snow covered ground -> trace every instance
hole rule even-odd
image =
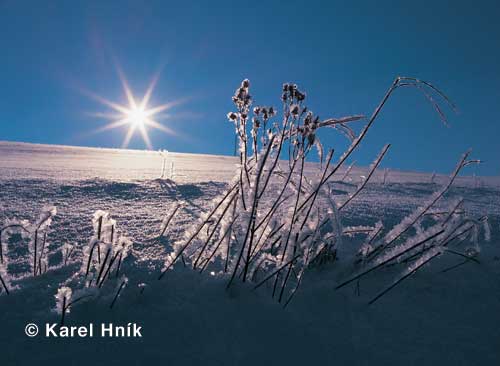
[[[500,358],[500,179],[461,177],[447,195],[446,201],[462,195],[466,209],[474,216],[489,215],[492,232],[491,242],[481,241],[480,264],[471,262],[446,272],[441,271],[462,261],[455,256],[444,256],[420,271],[371,306],[368,301],[395,278],[390,268],[367,277],[360,282],[359,295],[353,285],[335,291],[335,286],[354,272],[353,257],[361,242],[347,239],[340,249],[338,261],[319,270],[309,270],[293,302],[285,310],[272,299],[266,286],[254,291],[251,285],[237,284],[226,291],[227,277],[201,274],[179,265],[161,281],[157,280],[170,243],[185,232],[203,212],[209,202],[226,188],[233,175],[236,159],[229,157],[168,153],[165,176],[161,180],[163,157],[157,152],[55,146],[0,142],[0,222],[12,217],[34,220],[45,205],[55,205],[58,211],[49,236],[49,272],[35,278],[26,275],[23,269],[27,249],[22,247],[9,248],[11,263],[21,269],[12,270],[12,283],[17,289],[0,295],[0,365],[90,364],[103,365],[139,364],[192,365],[304,365],[499,365]],[[103,291],[98,299],[75,305],[66,319],[68,325],[111,323],[121,324],[138,323],[144,329],[141,339],[77,339],[29,338],[24,333],[25,324],[33,322],[39,325],[60,320],[54,311],[57,288],[81,268],[82,250],[92,235],[92,214],[99,209],[109,211],[122,232],[134,241],[132,253],[123,266],[130,280],[113,309],[108,308],[115,291]],[[342,215],[343,225],[372,225],[381,220],[389,227],[408,214],[439,188],[445,177],[418,173],[390,171],[384,184],[381,170]],[[161,220],[179,199],[188,203],[176,216],[167,237],[156,241]],[[334,185],[338,194],[352,192],[365,169],[355,168],[350,175],[352,180]],[[62,266],[61,246],[66,242],[78,244],[67,266]],[[145,291],[141,294],[139,284],[146,283]],[[307,170],[312,173],[316,167],[312,163]]]

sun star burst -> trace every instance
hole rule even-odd
[[[159,130],[168,134],[175,135],[174,131],[157,121],[162,116],[158,114],[165,111],[177,104],[177,102],[171,102],[156,106],[149,106],[148,104],[155,87],[158,77],[153,78],[147,89],[146,93],[140,101],[136,99],[123,74],[119,73],[128,105],[122,105],[108,100],[96,95],[92,94],[92,97],[113,110],[115,114],[103,113],[94,114],[95,116],[110,119],[110,122],[95,132],[100,132],[128,125],[129,127],[122,144],[122,148],[127,148],[135,132],[139,132],[148,150],[153,148],[148,132],[149,128]]]

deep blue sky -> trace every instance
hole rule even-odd
[[[442,1],[345,1],[230,1],[226,2],[154,1],[0,1],[0,140],[92,146],[119,147],[127,130],[123,128],[99,134],[88,134],[106,122],[88,114],[109,110],[81,93],[84,88],[116,102],[126,103],[116,70],[116,63],[120,64],[136,94],[143,93],[155,71],[163,70],[151,102],[156,104],[183,98],[186,102],[169,111],[178,117],[163,122],[180,134],[175,137],[158,132],[150,132],[154,147],[183,152],[231,154],[233,150],[233,131],[225,116],[232,107],[230,97],[242,78],[249,77],[257,104],[278,106],[282,82],[293,81],[308,93],[308,107],[324,118],[359,113],[370,114],[396,75],[414,76],[431,81],[445,91],[460,108],[458,116],[446,108],[452,128],[445,128],[423,97],[416,90],[400,89],[388,104],[356,157],[360,164],[367,165],[386,142],[394,144],[383,165],[395,168],[428,171],[449,172],[463,151],[473,147],[474,156],[486,160],[485,164],[468,172],[486,175],[500,175],[500,86],[500,21],[500,6],[494,2]],[[347,145],[343,137],[329,131],[323,137],[323,145],[336,146],[338,151]],[[139,137],[132,139],[131,148],[144,148]]]

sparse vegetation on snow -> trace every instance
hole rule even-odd
[[[382,167],[383,159],[390,151],[390,144],[383,145],[370,167],[362,168],[352,160],[394,91],[408,85],[424,93],[445,123],[446,119],[437,99],[448,104],[447,98],[430,84],[412,78],[397,78],[369,118],[360,115],[322,119],[306,107],[306,94],[293,84],[284,84],[281,108],[254,105],[249,81],[245,79],[232,98],[236,109],[227,115],[239,142],[239,156],[235,158],[168,153],[51,147],[0,142],[1,197],[0,218],[0,306],[3,325],[12,330],[19,324],[6,320],[10,311],[18,307],[34,318],[64,324],[133,317],[151,331],[159,350],[164,339],[178,352],[170,359],[183,362],[190,357],[227,359],[229,363],[254,364],[253,349],[265,349],[275,363],[354,361],[357,357],[345,336],[349,327],[363,328],[354,341],[357,348],[376,359],[380,353],[370,344],[385,344],[383,340],[406,331],[406,323],[420,323],[428,335],[427,349],[450,335],[439,331],[420,309],[434,306],[447,311],[439,314],[451,322],[463,314],[452,306],[458,298],[470,303],[466,330],[455,336],[482,342],[497,330],[480,314],[497,303],[498,284],[492,280],[498,273],[498,181],[485,179],[478,185],[477,180],[461,175],[469,165],[479,162],[465,153],[450,176],[392,171]],[[303,331],[330,336],[339,347],[334,355],[324,350],[320,339],[311,336],[306,345],[317,351],[310,355],[276,354],[270,350],[304,347]],[[322,130],[335,129],[351,141],[343,154],[322,143]],[[227,332],[231,339],[195,352],[182,348],[195,337],[197,345],[217,338],[211,333]],[[479,353],[470,346],[460,351],[463,357],[485,360],[496,358],[489,353]],[[470,324],[478,322],[490,332],[472,332]],[[37,161],[38,170],[30,169],[31,160]],[[353,291],[335,291],[351,284]],[[249,349],[242,351],[241,344],[249,344]],[[384,301],[381,307],[367,305]]]

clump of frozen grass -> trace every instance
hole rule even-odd
[[[47,236],[49,232],[50,226],[54,217],[57,213],[56,207],[52,206],[45,206],[42,210],[38,219],[30,228],[31,235],[29,245],[29,251],[31,259],[31,267],[33,276],[39,275],[47,271],[48,265],[46,252],[48,245],[47,240]]]
[[[466,152],[462,157],[445,185],[435,192],[426,202],[400,221],[375,244],[372,244],[374,237],[362,246],[358,254],[365,268],[336,287],[340,288],[352,282],[360,279],[370,273],[391,265],[400,265],[404,267],[402,274],[388,287],[382,291],[370,301],[370,304],[376,301],[404,280],[411,276],[428,263],[444,254],[450,254],[465,259],[459,264],[443,270],[445,272],[470,262],[479,262],[474,258],[481,252],[478,240],[479,232],[483,228],[485,242],[491,239],[487,216],[476,219],[469,216],[465,210],[461,209],[464,199],[459,199],[450,203],[446,209],[438,211],[431,210],[445,195],[462,169],[470,164],[479,163],[479,160],[469,160],[470,152]],[[465,247],[460,251],[460,246]]]
[[[102,210],[98,210],[94,213],[92,221],[94,232],[94,236],[97,240],[101,240],[104,242],[113,242],[115,238],[115,230],[116,222],[111,218],[109,213]]]
[[[56,206],[45,206],[41,211],[37,220],[31,223],[27,220],[7,219],[0,227],[0,282],[5,293],[9,294],[10,278],[8,270],[9,263],[8,246],[7,244],[10,237],[15,234],[20,234],[22,241],[28,241],[28,249],[29,255],[27,259],[29,265],[30,271],[28,275],[35,277],[47,272],[48,268],[48,236],[53,219],[57,212]]]
[[[123,263],[130,254],[133,245],[132,241],[123,235],[117,227],[116,221],[112,219],[110,214],[105,211],[99,210],[94,213],[92,220],[93,226],[93,234],[88,244],[83,251],[83,257],[80,269],[75,273],[70,278],[63,282],[62,287],[70,287],[78,289],[73,292],[73,299],[65,304],[67,308],[79,302],[93,298],[102,295],[104,289],[109,290],[110,286],[104,286],[108,282],[113,283],[119,281],[123,271],[122,268]],[[73,246],[69,244],[65,244],[62,249],[63,263],[68,263],[74,250]]]
[[[293,83],[284,84],[282,90],[282,110],[280,115],[274,107],[262,106],[252,107],[253,101],[248,80],[244,80],[237,89],[232,99],[236,109],[226,115],[234,126],[239,148],[239,165],[235,176],[226,192],[212,202],[206,213],[202,215],[198,223],[185,232],[185,237],[174,244],[159,278],[163,277],[180,258],[202,272],[210,265],[229,275],[228,288],[236,280],[256,282],[256,288],[269,283],[273,296],[281,303],[287,305],[298,289],[305,271],[315,264],[331,263],[336,257],[336,249],[341,244],[343,235],[356,235],[376,232],[365,250],[366,254],[372,249],[372,240],[380,234],[380,226],[368,228],[343,229],[340,216],[343,209],[362,192],[389,149],[389,144],[384,147],[354,192],[341,202],[336,202],[329,192],[329,182],[358,148],[394,90],[408,85],[420,90],[438,112],[445,124],[446,119],[431,93],[438,95],[453,106],[446,96],[429,83],[413,78],[397,77],[360,133],[356,134],[350,126],[354,122],[365,118],[360,115],[322,119],[305,106],[306,94]],[[334,128],[351,140],[351,144],[334,164],[332,148],[325,155],[319,132],[326,128]],[[305,165],[314,150],[317,154],[320,162],[318,171],[312,177],[305,174]],[[330,207],[320,204],[326,195],[331,203]],[[342,181],[346,179],[354,163],[345,170]]]
[[[31,235],[30,228],[30,224],[28,220],[7,219],[0,228],[0,263],[6,267],[7,267],[8,263],[8,248],[7,244],[9,237],[16,233],[21,234],[22,239],[29,239]]]
[[[111,291],[115,283],[118,289],[113,296],[113,305],[118,299],[128,280],[123,273],[123,263],[129,256],[132,250],[133,242],[118,229],[116,221],[111,217],[110,213],[102,210],[97,210],[92,217],[93,234],[88,244],[83,251],[83,257],[80,269],[74,275],[64,282],[62,287],[55,296],[57,300],[57,312],[62,315],[61,325],[64,321],[64,314],[69,313],[69,308],[77,303],[105,295],[107,291]],[[72,245],[65,244],[62,251],[64,263],[67,263],[74,249]],[[63,294],[70,294],[69,285],[78,290],[72,292],[73,296],[65,300]]]
[[[114,273],[115,278],[119,277],[122,264],[129,254],[133,244],[131,240],[124,236],[118,235],[116,221],[112,219],[109,213],[101,210],[94,212],[93,221],[94,234],[89,242],[88,246],[84,250],[84,257],[81,270],[87,281],[86,287],[94,286],[100,288],[104,285],[105,281]]]

